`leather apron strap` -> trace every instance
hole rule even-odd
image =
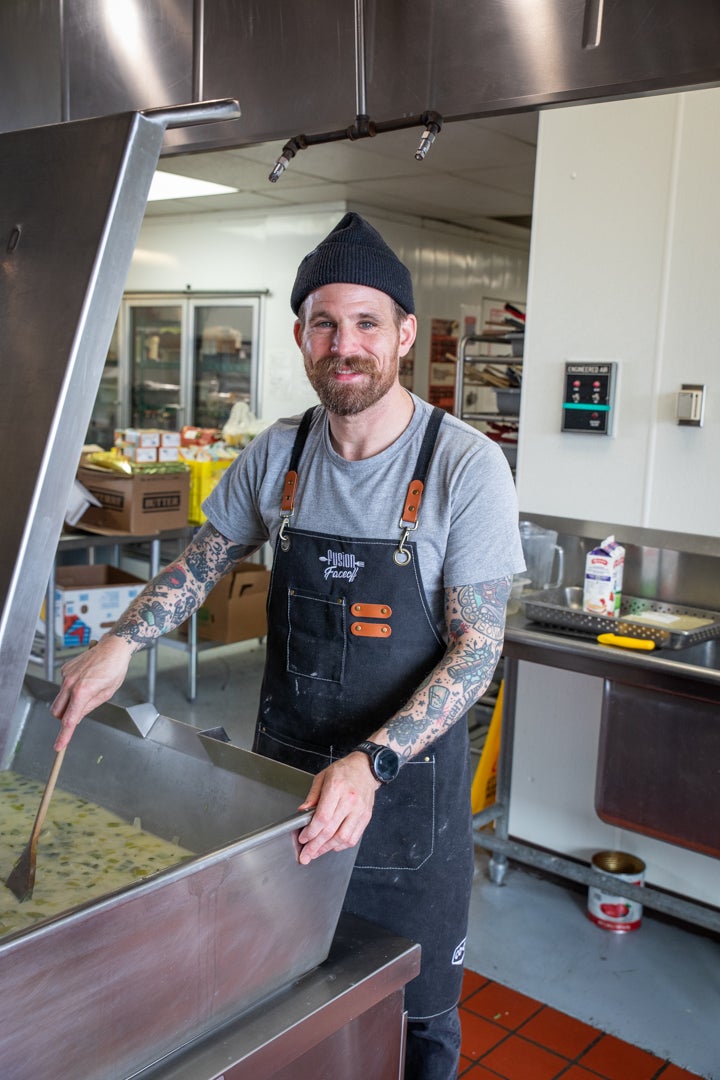
[[[401,537],[394,559],[398,565],[407,565],[410,561],[410,553],[405,546],[409,533],[417,528],[419,511],[427,475],[439,430],[445,415],[444,410],[435,406],[428,421],[416,463],[413,476],[409,484],[399,522]],[[294,441],[288,469],[285,478],[281,503],[282,522],[279,538],[284,551],[288,548],[287,532],[294,509],[299,477],[298,469],[313,418],[319,406],[313,406],[304,413]]]

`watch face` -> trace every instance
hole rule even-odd
[[[375,773],[378,779],[384,783],[390,782],[397,776],[399,769],[399,762],[398,757],[394,750],[384,746],[374,757],[373,762]]]

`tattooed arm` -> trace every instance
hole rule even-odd
[[[403,763],[413,757],[435,740],[464,715],[488,688],[502,652],[506,606],[510,590],[511,578],[445,589],[445,615],[448,634],[448,647],[441,661],[424,681],[404,708],[370,738],[374,741],[389,745],[398,753]]]
[[[206,523],[178,559],[160,572],[126,610],[109,633],[127,642],[133,652],[150,645],[159,637],[175,629],[185,621],[198,609],[213,586],[252,552],[252,548],[234,544],[225,538],[210,523]]]
[[[368,737],[372,741],[392,747],[404,763],[422,751],[460,719],[488,687],[502,652],[506,606],[512,581],[510,577],[445,590],[445,613],[449,644],[441,660],[398,713]],[[327,851],[353,846],[358,842],[371,817],[375,792],[379,786],[368,767],[366,754],[354,752],[337,761],[317,775],[302,809],[316,808],[312,819],[298,837],[302,846],[300,861],[306,863]]]
[[[254,549],[231,543],[210,524],[206,523],[178,559],[158,574],[129,606],[109,632],[102,637],[97,645],[63,666],[61,688],[51,707],[52,714],[61,721],[62,727],[55,744],[56,751],[67,745],[76,726],[87,713],[112,697],[125,679],[132,654],[152,644],[161,636],[176,628],[196,611],[212,587]]]

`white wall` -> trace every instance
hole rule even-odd
[[[197,214],[180,217],[147,218],[143,224],[126,285],[129,291],[178,290],[270,290],[263,304],[261,415],[268,420],[298,412],[316,400],[306,380],[300,357],[291,334],[294,318],[289,306],[290,293],[299,261],[333,228],[346,209],[345,204],[329,204],[267,214]],[[416,348],[416,391],[426,396],[431,318],[459,319],[461,305],[480,305],[485,296],[503,296],[524,300],[527,287],[528,252],[488,242],[455,227],[430,226],[419,219],[397,217],[358,207],[408,266],[413,276],[419,327]]]
[[[720,271],[720,89],[548,111],[540,119],[518,469],[518,494],[523,511],[717,536],[720,530],[720,373],[718,335]],[[582,859],[607,846],[632,851],[647,861],[649,882],[710,903],[717,903],[720,874],[719,861],[603,824],[593,810],[602,681],[522,662],[518,692],[510,830],[517,837]],[[563,364],[569,359],[616,360],[621,364],[615,439],[559,433]],[[678,427],[674,418],[675,395],[683,381],[707,384],[706,424],[700,429]]]
[[[720,277],[720,89],[547,111],[540,118],[518,471],[519,502],[525,511],[712,535],[720,534],[720,501],[707,495],[718,487],[720,467],[720,370],[718,366],[717,295]],[[571,360],[616,360],[620,365],[616,438],[561,434],[560,411],[564,362]],[[679,427],[674,419],[675,396],[682,382],[707,384],[706,424],[700,429]]]

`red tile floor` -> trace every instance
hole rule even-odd
[[[698,1080],[697,1076],[524,995],[514,991],[473,972],[466,971],[460,1009],[462,1029],[461,1060],[458,1075],[469,1080],[603,1080]]]

